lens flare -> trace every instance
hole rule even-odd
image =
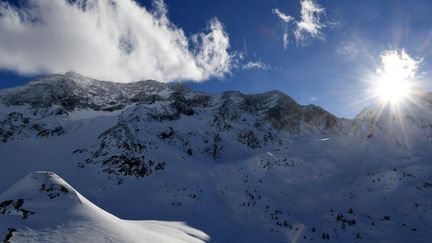
[[[387,103],[391,103],[393,104],[398,103],[409,97],[409,94],[412,86],[411,86],[409,81],[405,79],[395,79],[391,77],[383,77],[377,81],[375,89],[376,94],[382,102]]]
[[[404,50],[393,50],[384,52],[381,56],[381,61],[382,63],[381,68],[377,69],[378,78],[374,84],[375,96],[379,97],[383,103],[397,104],[409,97],[414,77],[418,67],[419,62],[410,57]]]

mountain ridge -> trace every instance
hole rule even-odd
[[[46,242],[88,242],[93,241],[100,242],[104,241],[129,242],[203,242],[208,240],[208,236],[202,232],[177,223],[149,221],[134,222],[122,220],[106,212],[89,201],[55,173],[43,171],[37,171],[29,174],[0,195],[0,211],[2,216],[7,218],[0,221],[0,228],[8,228],[8,233],[5,237],[5,242],[22,242],[36,240]]]
[[[221,96],[223,100],[230,99],[244,99],[239,108],[248,111],[255,112],[263,108],[273,108],[271,103],[272,99],[276,99],[274,106],[278,105],[277,109],[273,109],[268,111],[273,119],[273,125],[279,129],[285,128],[278,119],[283,118],[281,112],[285,112],[297,116],[297,120],[304,119],[313,122],[315,113],[327,120],[322,128],[328,129],[336,125],[338,118],[320,107],[313,105],[300,105],[287,95],[277,90],[265,92],[260,94],[243,94],[237,91],[226,91],[219,94],[211,95],[201,92],[194,92],[182,84],[164,84],[153,80],[141,81],[134,83],[117,83],[86,78],[76,73],[70,72],[63,75],[52,75],[35,80],[24,86],[17,88],[6,89],[0,97],[6,105],[22,105],[27,104],[36,108],[41,107],[45,108],[54,105],[58,105],[67,111],[71,111],[75,109],[87,109],[111,111],[120,110],[126,106],[133,103],[145,103],[152,102],[163,99],[169,99],[171,95],[177,95],[175,105],[183,105],[185,96],[192,96],[188,103],[201,102],[197,99],[207,99]],[[263,100],[270,102],[268,107],[258,101]],[[289,109],[282,110],[285,106],[290,106]]]

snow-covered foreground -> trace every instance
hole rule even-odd
[[[238,92],[228,92],[212,95],[191,91],[180,85],[170,85],[149,81],[130,84],[118,84],[88,79],[73,73],[63,75],[53,75],[20,88],[0,91],[0,191],[6,190],[28,173],[41,170],[53,171],[69,182],[84,196],[114,216],[97,209],[85,199],[73,209],[79,220],[90,222],[105,218],[95,223],[100,228],[75,226],[63,215],[71,210],[60,210],[50,216],[52,220],[31,222],[39,217],[36,208],[42,205],[66,206],[61,200],[69,200],[71,194],[45,201],[30,208],[31,202],[24,202],[24,209],[36,212],[24,220],[18,215],[0,215],[0,233],[7,235],[11,216],[17,229],[13,237],[49,236],[94,237],[98,239],[80,238],[84,241],[105,241],[107,236],[141,241],[141,232],[148,237],[153,231],[159,242],[165,237],[173,237],[177,240],[206,240],[205,234],[179,225],[160,221],[180,221],[207,234],[210,242],[428,242],[432,237],[432,152],[432,95],[427,93],[418,93],[418,104],[396,113],[392,110],[369,107],[352,120],[338,118],[317,106],[301,106],[281,92],[275,91],[254,95],[245,95]],[[111,235],[111,224],[120,224]],[[155,221],[125,221],[118,218],[134,220],[159,220]],[[74,230],[73,234],[64,234],[65,230]],[[101,234],[85,232],[94,229]]]
[[[32,172],[18,182],[0,196],[0,212],[2,216],[0,227],[8,231],[4,238],[6,242],[112,242],[204,242],[210,238],[204,233],[191,228],[182,223],[154,221],[126,221],[106,212],[89,201],[53,172]]]

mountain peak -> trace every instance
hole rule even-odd
[[[401,101],[397,104],[388,103],[377,103],[369,106],[363,109],[353,120],[387,120],[392,117],[398,117],[398,119],[405,117],[409,117],[413,116],[422,117],[426,114],[429,114],[432,107],[432,93],[428,92],[423,89],[416,87],[410,89],[408,97]]]
[[[73,71],[68,71],[70,72],[67,72],[63,75],[70,77],[80,77],[78,78],[84,77],[84,76],[78,73]]]
[[[2,194],[2,198],[16,199],[21,198],[29,198],[33,200],[38,199],[44,198],[48,198],[53,199],[62,196],[67,196],[71,198],[79,200],[79,197],[76,191],[65,181],[60,177],[53,172],[45,171],[37,171],[30,173],[11,187],[7,191]]]

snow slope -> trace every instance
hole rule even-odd
[[[40,171],[31,173],[0,195],[0,228],[8,229],[6,233],[2,230],[6,241],[15,242],[27,242],[31,241],[46,242],[203,242],[209,239],[207,235],[200,231],[188,227],[181,223],[150,221],[130,221],[122,220],[106,212],[89,201],[53,172],[44,172]]]
[[[397,115],[391,109],[384,113],[379,106],[369,107],[353,120],[338,118],[318,106],[298,104],[288,96],[278,91],[272,91],[261,94],[244,94],[233,91],[216,94],[194,92],[181,85],[145,81],[129,84],[120,84],[88,79],[74,72],[62,75],[53,75],[33,81],[26,86],[0,91],[0,191],[5,190],[21,177],[33,171],[50,170],[60,174],[90,200],[118,217],[137,220],[148,219],[184,222],[209,234],[210,242],[426,242],[432,237],[432,223],[431,130],[432,126],[430,93],[418,93],[416,102]]]

